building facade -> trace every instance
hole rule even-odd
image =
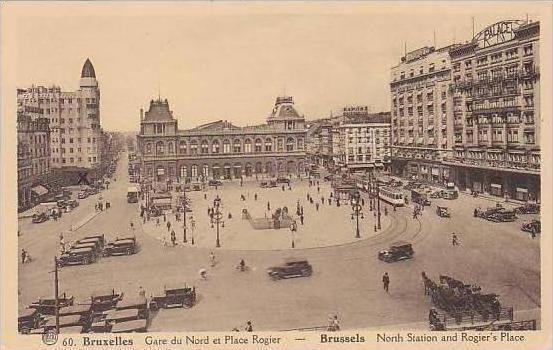
[[[453,70],[451,89],[454,108],[454,153],[443,162],[453,168],[453,179],[460,188],[523,200],[539,200],[540,186],[540,106],[539,41],[540,29],[539,22],[531,22],[511,20],[496,23],[486,28],[476,35],[471,42],[453,48],[450,52]]]
[[[41,185],[46,177],[50,175],[50,137],[49,120],[41,116],[40,109],[29,107],[19,111],[17,115],[17,136],[18,142],[17,146],[18,194],[18,210],[23,210],[32,207],[38,199],[48,193],[48,189]]]
[[[305,139],[306,135],[305,118],[296,111],[292,97],[283,96],[276,99],[275,105],[265,124],[255,126],[237,127],[226,121],[218,121],[187,130],[179,130],[177,121],[174,117],[167,100],[151,100],[148,112],[141,113],[141,128],[136,140],[141,163],[141,179],[158,182],[175,181],[179,182],[190,181],[203,181],[209,179],[232,179],[265,176],[282,176],[306,172],[306,162]]]
[[[26,89],[17,89],[17,96],[18,108],[36,108],[49,120],[51,135],[50,139],[51,161],[51,167],[61,174],[66,173],[85,172],[94,177],[98,175],[102,162],[102,154],[105,154],[103,138],[104,134],[100,125],[100,91],[92,63],[87,59],[83,66],[78,90],[64,93],[59,86],[48,87],[40,86],[32,86]]]
[[[448,183],[450,176],[450,167],[441,161],[451,153],[453,144],[452,103],[450,97],[449,86],[451,79],[451,64],[449,56],[449,46],[437,50],[432,47],[425,47],[407,53],[401,59],[401,63],[391,69],[391,101],[392,155],[392,173],[411,179],[440,184]]]

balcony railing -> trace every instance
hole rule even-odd
[[[540,164],[524,162],[507,161],[503,161],[483,159],[452,158],[450,157],[444,159],[444,162],[453,163],[471,166],[478,167],[499,168],[515,170],[523,170],[533,172],[539,172],[540,168]]]

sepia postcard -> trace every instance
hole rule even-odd
[[[1,349],[147,349],[552,349],[552,190],[552,51],[553,3],[544,1],[453,2],[301,1],[5,1],[0,3],[1,163]]]

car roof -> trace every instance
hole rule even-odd
[[[93,251],[92,247],[84,247],[82,248],[77,248],[73,249],[73,248],[70,249],[70,253],[83,253]]]

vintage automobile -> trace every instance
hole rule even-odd
[[[504,208],[501,208],[485,217],[488,220],[494,222],[511,222],[516,220],[516,215],[514,210],[508,210]]]
[[[42,319],[40,314],[37,309],[31,308],[27,308],[19,311],[18,320],[18,332],[23,334],[27,334],[33,329],[40,327]]]
[[[277,187],[277,185],[276,181],[272,180],[270,181],[263,181],[260,183],[260,187],[263,188],[272,188]]]
[[[104,256],[123,255],[131,255],[137,253],[137,243],[135,237],[126,237],[124,238],[116,238],[115,240],[108,243],[105,245],[103,253]]]
[[[49,297],[40,297],[39,300],[32,303],[27,307],[31,309],[35,309],[42,315],[55,315],[55,307],[56,299]],[[62,293],[64,294],[58,296],[59,307],[64,307],[73,305],[74,301],[74,297],[66,295],[66,293]]]
[[[436,190],[438,191],[431,192],[429,196],[431,198],[442,198],[443,194],[443,191],[441,190]]]
[[[540,212],[540,205],[535,203],[526,203],[525,205],[521,206],[518,207],[514,209],[517,214],[539,214]]]
[[[285,177],[279,177],[276,179],[276,183],[289,184],[290,184],[290,179]]]
[[[529,222],[523,224],[521,228],[522,231],[529,232],[534,234],[538,234],[541,233],[541,224],[540,220],[533,220]]]
[[[82,190],[78,192],[77,197],[79,199],[84,199],[88,197],[89,195],[89,194],[86,190]]]
[[[192,191],[200,191],[202,190],[202,186],[201,183],[192,183],[191,186]]]
[[[61,254],[57,261],[58,263],[58,267],[62,267],[70,265],[86,265],[95,262],[97,258],[97,255],[94,248],[88,247],[86,248],[77,248],[73,249],[73,248],[66,252]]]
[[[42,212],[41,213],[37,213],[33,214],[32,219],[32,223],[38,224],[46,221],[49,219],[46,213]]]
[[[436,209],[436,214],[441,217],[444,217],[449,218],[451,214],[450,213],[448,208],[443,206],[437,206]]]
[[[388,250],[381,250],[378,254],[378,259],[389,263],[408,259],[412,258],[414,254],[414,251],[411,244],[403,241],[399,241],[391,245]]]
[[[222,186],[223,184],[220,180],[212,179],[213,180],[209,180],[208,185],[211,186]]]
[[[117,304],[123,297],[123,293],[116,292],[114,289],[110,289],[106,290],[101,290],[93,292],[90,299],[91,308],[93,313],[103,312],[107,310],[114,309]]]
[[[163,293],[160,293],[160,295],[151,297],[149,305],[150,310],[155,311],[161,308],[169,308],[176,307],[189,308],[193,306],[196,302],[196,292],[195,287],[189,287],[185,284],[184,286],[165,286]]]
[[[121,310],[134,309],[138,310],[140,318],[148,318],[149,312],[148,306],[148,302],[146,298],[142,296],[136,297],[127,297],[122,299],[117,302],[115,310]]]
[[[291,278],[300,277],[306,277],[311,276],[312,272],[312,267],[307,260],[289,260],[283,265],[274,267],[270,267],[267,271],[268,274],[271,279],[276,280]]]
[[[121,322],[114,324],[111,329],[111,333],[143,333],[147,332],[147,319],[140,319],[136,320]]]
[[[104,234],[98,234],[100,235],[96,235],[86,236],[79,240],[79,242],[83,243],[98,242],[99,242],[100,247],[103,247],[105,244],[105,238]]]
[[[86,192],[90,195],[94,195],[99,193],[99,190],[95,187],[88,187],[86,190]]]
[[[77,200],[73,199],[70,199],[66,201],[66,208],[70,208],[72,209],[78,206],[79,206],[79,202]]]
[[[430,206],[431,202],[428,198],[428,193],[425,191],[421,189],[412,189],[411,192],[411,200],[413,203],[417,203],[424,206]]]

